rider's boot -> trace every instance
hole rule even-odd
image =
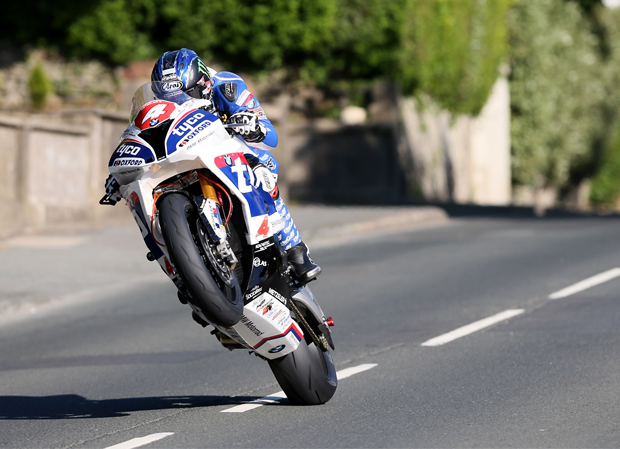
[[[321,272],[321,268],[310,258],[308,248],[302,240],[297,228],[288,210],[281,197],[278,197],[275,202],[277,211],[280,213],[285,225],[283,229],[278,232],[278,238],[281,245],[286,252],[289,264],[296,279],[303,285],[315,279]]]
[[[309,257],[309,252],[308,248],[302,240],[301,242],[287,250],[287,256],[289,264],[296,278],[301,284],[305,284],[317,278],[321,272],[321,268]]]

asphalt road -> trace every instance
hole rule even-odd
[[[311,287],[328,315],[335,319],[336,369],[368,368],[341,380],[334,399],[320,407],[296,407],[283,400],[240,413],[222,412],[280,390],[266,363],[244,351],[229,352],[190,318],[189,310],[175,299],[174,288],[163,280],[144,284],[123,283],[122,288],[79,302],[0,322],[0,447],[45,448],[136,446],[132,439],[147,437],[147,448],[236,447],[620,447],[620,276],[562,298],[548,299],[552,293],[620,265],[620,221],[616,219],[471,219],[454,220],[440,226],[384,235],[317,249],[312,253],[325,272]],[[452,331],[507,311],[515,316],[456,337]],[[443,344],[429,346],[439,336]]]

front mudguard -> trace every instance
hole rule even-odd
[[[307,317],[316,324],[318,331],[324,335],[332,349],[335,349],[330,329],[327,324],[327,320],[318,302],[315,298],[308,286],[302,286],[293,292],[291,299],[292,299],[303,314],[305,312]]]

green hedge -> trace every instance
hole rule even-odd
[[[403,30],[402,49],[402,80],[406,92],[415,94],[424,93],[428,94],[446,109],[458,113],[477,114],[485,103],[491,89],[499,74],[498,69],[505,60],[507,51],[506,37],[507,33],[506,18],[509,6],[509,0],[436,0],[430,1],[408,0],[404,14],[407,19]]]
[[[561,189],[569,183],[572,171],[583,165],[591,164],[594,145],[603,133],[602,107],[606,94],[601,79],[603,75],[599,42],[591,30],[591,23],[584,17],[578,4],[559,0],[516,0],[509,14],[510,40],[510,82],[511,104],[512,174],[514,183],[539,188],[554,186]]]
[[[44,45],[78,58],[100,58],[113,66],[137,59],[156,58],[164,51],[182,47],[192,48],[207,60],[216,60],[231,70],[249,72],[285,70],[290,80],[301,79],[326,87],[343,82],[355,85],[381,79],[403,82],[405,94],[428,94],[454,113],[477,113],[483,105],[498,74],[497,70],[506,53],[506,28],[505,17],[509,0],[235,0],[95,0],[88,2],[73,0],[59,0],[51,7],[42,0],[24,0],[18,3],[9,3],[0,21],[0,26],[13,41],[22,45]]]

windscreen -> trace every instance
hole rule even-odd
[[[132,123],[143,106],[148,103],[155,100],[163,100],[173,102],[177,104],[181,104],[194,99],[180,90],[180,83],[176,82],[162,82],[158,81],[147,83],[138,88],[132,99],[132,106],[130,114],[130,124]]]

